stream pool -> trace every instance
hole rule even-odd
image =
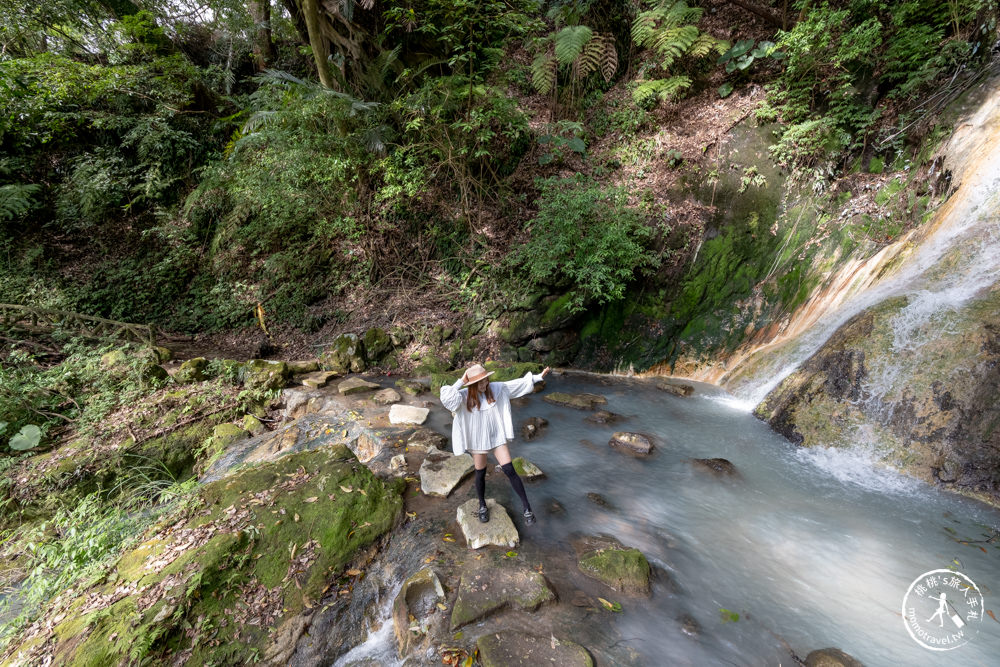
[[[852,449],[798,449],[734,403],[717,387],[701,384],[690,398],[675,397],[640,380],[570,374],[551,378],[545,391],[592,392],[607,397],[606,409],[626,417],[615,425],[594,425],[583,420],[588,413],[546,404],[538,393],[514,408],[515,426],[531,416],[545,417],[550,424],[537,439],[512,444],[513,455],[526,457],[548,473],[546,479],[526,485],[540,521],[533,529],[522,530],[522,540],[570,554],[573,535],[605,533],[642,550],[657,571],[650,599],[611,597],[623,603],[623,613],[605,615],[615,634],[647,665],[790,665],[788,647],[802,658],[813,649],[836,646],[871,667],[882,665],[1000,665],[1000,623],[987,614],[982,620],[966,619],[963,645],[943,652],[920,647],[903,624],[903,600],[912,581],[930,570],[953,569],[967,576],[981,591],[985,608],[1000,617],[1000,540],[986,541],[1000,525],[1000,510],[942,491],[873,463],[860,441]],[[648,459],[631,458],[606,445],[616,429],[651,434],[657,447]],[[385,626],[355,652],[337,662],[349,665],[356,657],[394,656],[394,639]],[[735,478],[719,477],[691,465],[691,458],[728,458],[739,472]],[[513,509],[505,481],[491,475],[488,491]],[[696,639],[683,634],[679,614],[691,615],[702,628]],[[446,434],[450,416],[440,408],[432,412],[431,427]],[[554,498],[567,510],[554,516],[544,511]],[[587,493],[601,494],[610,504],[605,508],[588,500]],[[924,598],[920,616],[929,616],[936,609]],[[949,616],[922,623],[928,629]],[[958,604],[962,589],[948,596]]]

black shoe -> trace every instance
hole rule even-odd
[[[533,512],[529,509],[523,512],[523,516],[525,521],[525,524],[530,526],[536,523],[536,518]]]
[[[478,517],[480,522],[484,523],[488,523],[490,518],[490,514],[488,506],[481,506],[478,510]]]

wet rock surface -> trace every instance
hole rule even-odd
[[[595,664],[589,653],[583,646],[564,639],[557,639],[552,635],[544,637],[514,632],[498,632],[482,636],[477,643],[483,667],[534,667],[538,665],[557,665],[561,667],[591,667]]]
[[[537,417],[530,417],[521,427],[521,434],[523,439],[527,441],[531,440],[540,435],[543,429],[548,425],[548,421],[543,418]]]
[[[651,568],[645,556],[637,549],[626,547],[615,539],[608,536],[591,536],[580,539],[575,546],[579,553],[578,566],[582,573],[605,584],[619,592],[630,595],[649,595]]]
[[[501,567],[489,566],[475,566],[466,571],[462,575],[457,597],[451,615],[451,629],[455,630],[466,624],[479,620],[507,606],[533,611],[540,605],[554,599],[555,595],[542,574],[526,568],[507,565]]]
[[[544,478],[545,474],[541,469],[529,461],[522,457],[515,457],[511,462],[514,467],[515,471],[522,479],[529,480],[534,480]]]
[[[862,663],[840,649],[832,648],[825,648],[812,651],[806,657],[804,663],[806,667],[863,667]]]
[[[694,392],[694,386],[677,379],[661,378],[655,378],[652,384],[662,391],[678,396],[685,397],[691,396]]]
[[[609,446],[615,449],[634,456],[648,456],[652,451],[654,446],[649,437],[638,433],[624,432],[615,432],[609,442]]]
[[[392,619],[399,655],[406,655],[419,644],[426,643],[427,632],[426,619],[436,611],[437,605],[445,599],[444,589],[439,579],[432,569],[425,568],[406,579],[394,600],[392,610]]]
[[[552,392],[542,397],[547,402],[556,405],[582,410],[593,410],[599,405],[603,405],[607,403],[607,399],[603,396],[590,393],[571,394],[560,392]]]
[[[588,416],[584,420],[590,423],[602,425],[607,424],[612,424],[624,418],[620,415],[604,410],[599,410]]]
[[[470,549],[479,549],[486,546],[515,547],[519,541],[519,533],[507,513],[504,507],[491,498],[486,498],[487,506],[490,511],[490,520],[486,523],[480,522],[477,512],[479,505],[478,500],[474,498],[459,506],[456,513],[456,519]]]
[[[709,458],[703,459],[700,458],[691,460],[695,468],[706,471],[720,477],[733,477],[738,475],[737,469],[729,460],[722,458]]]

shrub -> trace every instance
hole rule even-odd
[[[570,296],[567,306],[570,311],[579,311],[591,303],[602,304],[622,299],[636,272],[656,267],[659,261],[658,256],[647,249],[652,233],[641,213],[628,206],[626,193],[622,188],[603,187],[588,177],[578,175],[571,178],[551,178],[539,182],[542,192],[538,202],[540,211],[529,224],[530,239],[511,255],[510,265],[524,277],[531,288],[543,286],[557,290],[567,290]]]

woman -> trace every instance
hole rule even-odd
[[[541,381],[551,370],[547,367],[539,374],[527,373],[523,378],[507,382],[489,382],[488,378],[494,371],[487,372],[482,365],[476,364],[466,370],[460,379],[450,386],[442,386],[440,395],[442,404],[453,413],[452,443],[454,455],[460,455],[467,451],[473,456],[475,470],[475,485],[479,502],[478,519],[484,523],[489,522],[489,511],[485,499],[485,478],[488,452],[492,451],[523,505],[523,514],[526,525],[533,525],[536,520],[529,503],[521,480],[514,469],[507,443],[514,438],[509,400],[532,393],[535,382]]]

